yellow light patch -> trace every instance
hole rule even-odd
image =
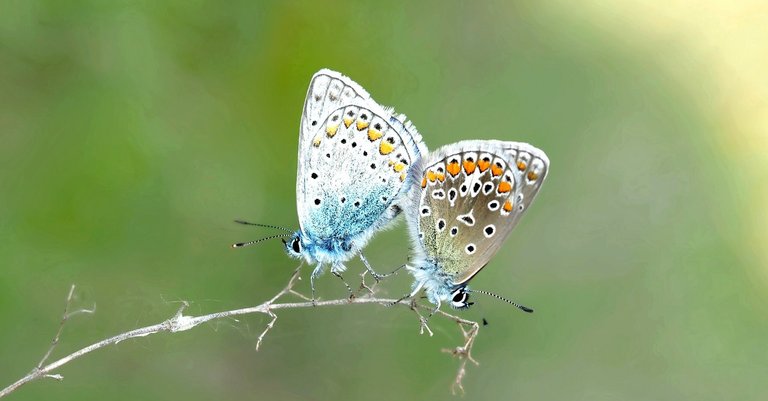
[[[535,173],[536,172],[530,171],[527,175],[528,180],[533,181],[537,179],[538,177],[539,176]]]
[[[403,182],[404,182],[406,178],[406,174],[405,173],[401,173],[400,177],[400,181]]]
[[[446,170],[454,177],[460,172],[461,168],[458,162],[454,161],[453,161],[446,166]]]
[[[502,174],[503,170],[502,168],[495,164],[492,166],[491,167],[491,171],[493,176],[498,176]]]
[[[394,166],[394,171],[397,172],[402,172],[405,167],[406,166],[402,163],[395,163]]]
[[[498,186],[498,192],[501,193],[506,193],[510,191],[512,187],[510,183],[505,181],[502,181]]]
[[[380,144],[379,150],[382,155],[386,155],[390,153],[394,150],[395,146],[383,140]]]
[[[338,129],[338,125],[328,125],[326,128],[326,132],[328,136],[329,137],[333,137],[336,133]]]
[[[368,137],[371,142],[375,141],[382,137],[384,135],[379,131],[376,130],[372,128],[368,130]]]
[[[318,148],[321,142],[321,135],[317,135],[314,139],[313,142],[313,146]]]
[[[475,171],[476,165],[474,162],[466,161],[464,161],[463,164],[464,169],[467,174],[471,174]]]
[[[512,208],[512,203],[509,201],[511,200],[506,200],[503,206],[503,210],[507,212],[511,212]]]
[[[433,171],[429,170],[426,174],[426,179],[430,181],[431,182],[435,182],[435,181],[437,178],[436,174]]]
[[[343,122],[344,122],[346,128],[349,128],[353,121],[353,119],[346,117],[348,118],[344,118]]]
[[[485,172],[490,166],[490,161],[480,160],[477,164],[480,171],[481,172]]]
[[[356,124],[356,127],[358,131],[361,131],[365,129],[369,126],[369,123],[365,121],[359,120],[358,120]]]
[[[524,171],[525,170],[527,166],[525,162],[521,161],[517,163],[517,166],[520,171]]]

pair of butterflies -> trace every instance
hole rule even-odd
[[[332,273],[340,277],[345,270],[345,262],[358,255],[369,271],[378,278],[361,251],[374,234],[387,226],[403,213],[407,220],[415,254],[406,269],[416,278],[409,296],[414,296],[423,289],[428,299],[439,308],[443,302],[458,308],[468,307],[469,290],[466,285],[491,259],[536,196],[547,174],[549,162],[544,152],[528,144],[490,140],[463,141],[442,147],[429,153],[419,133],[406,117],[376,103],[362,87],[340,73],[324,69],[313,75],[306,97],[301,121],[296,192],[300,229],[284,242],[288,254],[316,266],[312,274],[312,288],[314,294],[314,280],[329,264]],[[512,303],[526,312],[532,310]]]

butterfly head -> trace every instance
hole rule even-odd
[[[433,304],[438,305],[447,303],[452,307],[456,309],[466,309],[475,303],[469,301],[469,294],[471,291],[467,288],[465,283],[459,284],[453,283],[451,277],[444,272],[436,263],[426,260],[418,258],[408,265],[407,268],[416,278],[412,290],[412,295],[423,289],[426,297]]]
[[[315,242],[313,239],[300,230],[293,233],[283,240],[284,248],[285,252],[291,257],[303,260],[309,264],[320,263],[331,263],[338,259],[332,250],[327,249],[327,244]]]
[[[300,231],[297,231],[290,236],[287,240],[283,239],[283,243],[285,248],[286,253],[290,256],[296,258],[300,258],[304,255],[305,247],[302,241],[302,235]]]

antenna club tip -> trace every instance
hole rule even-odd
[[[534,309],[523,306],[522,306],[519,308],[525,312],[529,313],[533,313],[534,311]]]
[[[243,244],[241,243],[236,243],[231,245],[231,248],[238,248],[243,246]]]

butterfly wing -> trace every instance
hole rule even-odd
[[[300,132],[297,183],[297,207],[301,228],[304,234],[317,241],[359,239],[395,217],[398,209],[390,209],[399,199],[404,190],[410,167],[427,151],[417,131],[402,115],[394,115],[392,111],[375,103],[364,89],[345,76],[329,70],[320,70],[312,79],[305,103]]]
[[[548,172],[550,162],[543,151],[525,143],[494,141],[464,141],[437,149],[419,167],[421,174],[421,190],[418,194],[418,207],[409,212],[417,217],[411,220],[417,222],[416,235],[425,257],[441,268],[453,281],[454,285],[464,284],[489,262],[536,196]]]

